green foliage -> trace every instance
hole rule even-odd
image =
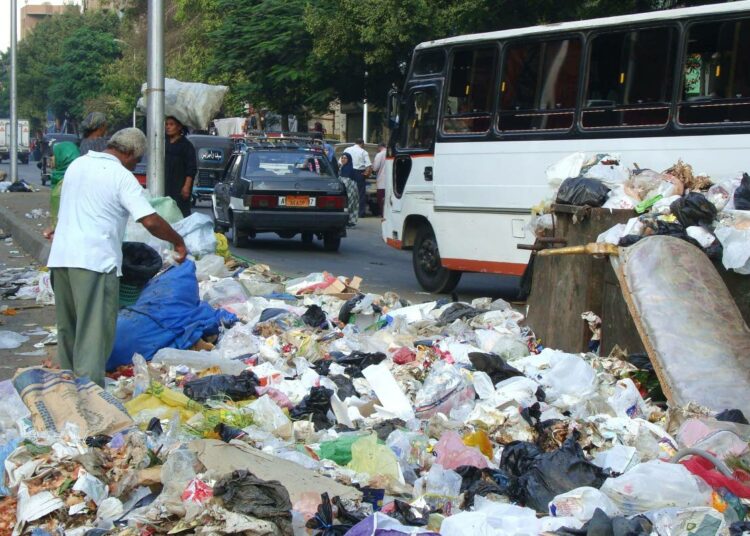
[[[82,14],[73,6],[64,13],[44,19],[19,43],[17,62],[18,71],[17,78],[19,101],[19,117],[30,118],[36,129],[44,123],[47,110],[52,110],[59,118],[68,115],[74,117],[82,115],[86,99],[96,95],[100,88],[101,67],[118,55],[118,48],[114,40],[119,22],[116,15],[108,11],[95,11]]]

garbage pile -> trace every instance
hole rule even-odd
[[[238,269],[213,253],[169,269],[147,283],[134,307],[122,309],[120,321],[131,322],[134,310],[154,324],[118,329],[116,346],[126,349],[111,366],[105,390],[66,371],[37,368],[19,370],[12,381],[0,383],[0,461],[0,534],[178,534],[322,535],[477,534],[730,534],[742,533],[750,497],[750,427],[741,412],[730,410],[717,415],[700,406],[667,407],[646,356],[569,354],[543,347],[518,311],[502,300],[477,299],[468,304],[445,299],[412,305],[392,293],[378,295],[361,292],[359,278],[320,273],[287,280],[261,264]],[[188,325],[178,318],[206,318]]]
[[[742,173],[730,180],[713,181],[710,177],[695,172],[689,164],[679,161],[669,169],[660,172],[633,165],[632,169],[625,166],[618,155],[573,153],[547,169],[548,184],[555,190],[555,202],[559,204],[633,210],[638,214],[626,223],[616,225],[601,235],[597,241],[627,247],[648,235],[670,235],[686,240],[703,249],[711,259],[721,260],[725,268],[743,274],[750,274],[750,196],[750,175]],[[551,215],[547,214],[534,221],[535,232],[541,236],[552,227]]]

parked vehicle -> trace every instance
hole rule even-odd
[[[28,164],[30,155],[29,120],[18,120],[17,152],[19,160],[24,164]],[[11,128],[9,119],[0,119],[0,161],[10,158],[10,141]]]
[[[41,159],[37,165],[41,171],[41,181],[42,185],[46,185],[50,178],[50,174],[51,160],[53,156],[53,145],[58,142],[69,141],[78,145],[80,141],[77,134],[54,133],[44,135],[40,143],[40,149]]]
[[[194,179],[193,184],[192,201],[194,206],[199,201],[209,201],[216,185],[222,178],[228,161],[232,154],[234,147],[234,142],[233,138],[208,135],[189,135],[188,140],[193,144],[196,153],[197,167],[197,175]]]
[[[231,157],[223,180],[215,186],[212,196],[212,210],[217,230],[226,232],[231,229],[233,246],[243,246],[247,237],[253,238],[259,233],[274,232],[283,238],[292,238],[300,234],[303,242],[309,244],[316,237],[323,240],[324,249],[337,252],[346,233],[346,226],[349,216],[347,208],[346,191],[342,182],[334,173],[320,146],[302,142],[290,142],[286,139],[273,142],[251,143]]]
[[[141,186],[145,188],[147,187],[147,175],[148,155],[144,154],[141,159],[136,165],[133,171],[133,173],[136,178]]]

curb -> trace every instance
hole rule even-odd
[[[10,232],[12,238],[24,251],[32,256],[38,262],[42,264],[46,264],[50,251],[51,245],[50,241],[46,239],[37,231],[29,228],[28,223],[9,211],[0,211],[0,224],[5,230]]]

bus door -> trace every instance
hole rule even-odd
[[[439,82],[410,88],[405,94],[401,113],[402,121],[398,138],[394,146],[394,157],[392,177],[392,192],[390,201],[393,212],[400,212],[404,193],[432,192],[434,154],[440,90]]]

